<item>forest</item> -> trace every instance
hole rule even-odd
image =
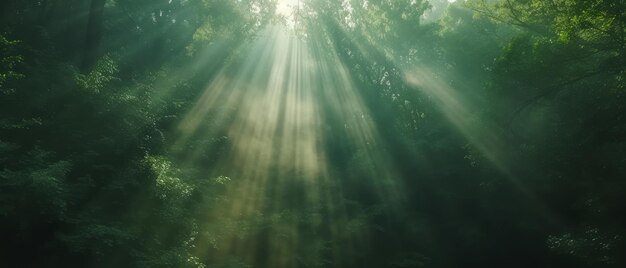
[[[0,267],[100,267],[265,268],[346,267],[364,268],[441,267],[626,267],[626,0],[1,0],[0,5]]]

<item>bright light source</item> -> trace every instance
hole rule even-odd
[[[279,0],[277,3],[277,13],[285,16],[289,16],[292,15],[294,9],[296,9],[298,5],[299,0]]]
[[[299,6],[300,2],[300,0],[278,0],[277,4],[277,8],[276,10],[277,14],[282,16],[286,19],[287,23],[289,26],[293,26],[294,24],[295,19],[294,15],[295,11]]]

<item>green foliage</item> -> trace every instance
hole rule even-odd
[[[22,220],[26,220],[31,217],[36,219],[41,217],[47,221],[56,221],[64,217],[67,211],[67,203],[68,193],[66,178],[72,164],[67,161],[55,161],[52,157],[50,152],[39,150],[34,150],[27,153],[17,169],[3,169],[0,173],[0,187],[5,194],[1,197],[3,206],[0,210],[2,216],[9,218],[19,218],[23,217]],[[8,162],[7,155],[15,152],[16,146],[11,144],[3,143],[4,148],[9,150],[1,152],[3,162]]]
[[[119,79],[117,76],[119,71],[118,67],[111,57],[105,56],[99,59],[93,69],[87,74],[83,74],[77,73],[75,78],[76,82],[80,89],[84,90],[91,93],[96,94],[107,88],[110,84],[110,83]]]
[[[0,93],[6,95],[14,93],[15,89],[12,87],[12,83],[24,77],[24,75],[17,72],[16,69],[19,64],[23,61],[23,57],[16,53],[17,48],[21,41],[7,39],[6,35],[0,34]]]
[[[161,199],[168,200],[178,200],[188,198],[191,194],[193,190],[192,186],[184,182],[175,175],[180,172],[172,168],[172,163],[168,161],[163,157],[146,157],[144,160],[145,164],[149,166],[156,176],[156,184],[157,194]]]
[[[195,268],[204,268],[206,267],[198,257],[191,254],[189,248],[180,247],[182,248],[177,248],[160,252],[155,256],[152,257],[145,261],[140,263],[139,267],[172,267]]]
[[[411,252],[406,254],[401,257],[390,266],[393,267],[427,267],[427,265],[429,258],[419,253],[415,252]]]
[[[464,146],[464,148],[467,152],[467,153],[464,157],[465,161],[466,159],[472,167],[476,167],[480,165],[482,163],[481,162],[485,161],[484,156],[481,155],[481,153],[469,144],[468,144]]]
[[[230,183],[231,179],[229,177],[225,176],[217,176],[219,177],[215,177],[213,180],[215,184],[224,185]]]
[[[565,254],[588,263],[591,266],[595,266],[612,265],[616,264],[615,253],[615,248],[622,238],[620,235],[613,235],[601,232],[598,228],[588,228],[581,233],[572,234],[571,232],[556,236],[550,235],[547,240],[549,248],[561,254]]]
[[[80,230],[74,234],[69,235],[61,234],[59,238],[67,244],[71,250],[80,253],[93,253],[99,258],[105,258],[111,254],[111,252],[132,242],[137,237],[133,237],[128,231],[123,229],[123,227],[106,225],[84,223],[80,228]]]

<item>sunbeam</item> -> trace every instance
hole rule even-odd
[[[317,218],[308,228],[330,234],[324,239],[353,246],[344,249],[347,255],[364,246],[355,240],[357,236],[341,234],[352,222],[360,220],[344,213],[345,194],[341,190],[343,182],[336,180],[336,171],[329,170],[330,145],[353,151],[362,171],[358,176],[365,188],[373,189],[374,197],[396,207],[402,195],[384,152],[379,146],[377,131],[350,77],[334,51],[328,49],[323,42],[301,39],[285,28],[268,28],[248,49],[249,53],[238,72],[232,73],[226,68],[212,81],[194,107],[179,124],[180,144],[193,135],[209,135],[201,125],[208,124],[217,128],[224,126],[228,128],[227,136],[231,143],[229,156],[218,164],[219,173],[211,175],[227,174],[236,180],[226,195],[230,201],[214,211],[210,217],[226,217],[235,222],[252,221],[261,217],[285,217],[285,212],[302,214]],[[299,237],[297,221],[280,218],[269,230],[256,234],[243,245],[232,238],[219,254],[243,254],[251,261],[257,262],[261,251],[283,252],[264,257],[263,261],[270,267],[297,267],[294,257],[300,252],[314,250]],[[342,252],[324,253],[326,257],[339,259]],[[363,232],[357,237],[361,241],[368,240]],[[327,137],[331,131],[342,136]]]

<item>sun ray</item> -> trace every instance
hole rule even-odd
[[[180,134],[176,146],[182,147],[190,137],[215,135],[217,130],[206,129],[208,124],[218,129],[225,128],[230,144],[228,155],[220,160],[210,177],[226,174],[234,179],[226,194],[228,200],[207,214],[209,222],[217,218],[237,224],[269,218],[272,227],[245,238],[232,236],[221,241],[222,247],[217,254],[224,255],[234,254],[244,256],[249,262],[264,263],[272,267],[294,267],[296,253],[311,250],[313,245],[306,244],[300,229],[299,217],[312,217],[306,228],[327,234],[327,241],[340,241],[349,247],[322,254],[338,260],[345,254],[351,254],[366,245],[367,235],[345,234],[345,228],[361,220],[347,213],[346,203],[352,194],[344,188],[340,173],[329,169],[332,154],[329,145],[335,143],[357,157],[348,164],[353,165],[360,161],[359,174],[362,185],[374,194],[374,198],[398,209],[403,195],[385,152],[381,148],[376,127],[346,68],[334,50],[321,40],[302,39],[286,28],[270,27],[254,42],[247,46],[243,62],[234,65],[240,71],[232,72],[226,66],[210,83],[195,105],[177,127]],[[200,148],[189,151],[189,160],[198,157]],[[265,247],[275,253],[258,260]],[[208,252],[210,245],[206,244],[198,249]]]

